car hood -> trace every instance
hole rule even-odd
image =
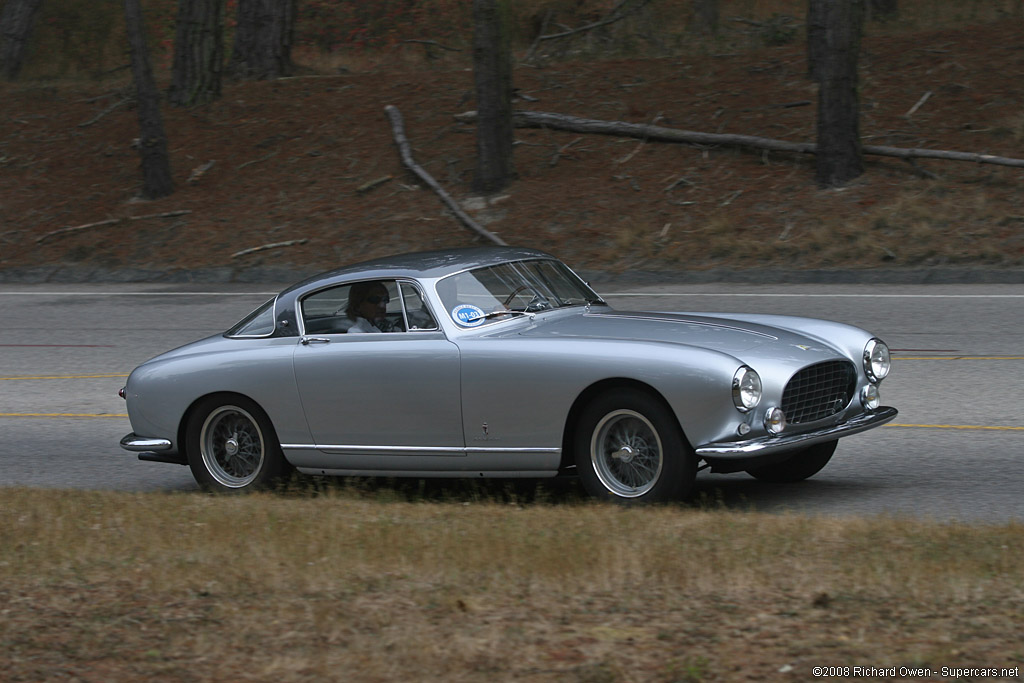
[[[762,358],[770,358],[797,367],[843,355],[839,350],[823,342],[820,338],[765,324],[715,316],[680,313],[618,311],[600,311],[573,316],[557,317],[543,320],[518,333],[522,337],[580,338],[671,343],[712,350],[730,355],[742,360]]]

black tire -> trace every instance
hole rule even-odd
[[[798,451],[791,457],[783,461],[747,470],[749,474],[761,481],[776,483],[790,483],[802,481],[816,474],[828,464],[837,446],[839,440],[835,440],[817,444]]]
[[[194,477],[203,490],[214,492],[243,492],[267,488],[290,472],[290,467],[284,458],[273,426],[263,410],[254,402],[244,397],[235,395],[215,395],[203,399],[192,413],[187,424],[185,445],[188,462]]]
[[[625,389],[601,394],[582,411],[577,428],[574,449],[577,472],[586,491],[595,498],[629,504],[655,503],[682,500],[691,493],[696,475],[696,457],[673,414],[662,402],[652,395],[636,389]]]

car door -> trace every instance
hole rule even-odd
[[[377,320],[352,320],[353,283],[314,292],[299,302],[305,333],[294,351],[294,370],[303,408],[317,451],[342,457],[320,461],[332,466],[389,469],[386,456],[464,456],[464,444],[461,413],[459,349],[447,340],[413,282],[381,281],[390,299]]]

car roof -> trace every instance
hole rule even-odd
[[[422,278],[433,279],[475,268],[528,259],[553,259],[552,255],[539,250],[519,247],[493,247],[456,248],[396,255],[352,264],[316,275],[293,285],[282,292],[280,296],[314,285],[328,285],[336,281],[353,277],[366,278]]]

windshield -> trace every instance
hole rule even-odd
[[[449,316],[462,327],[474,327],[488,322],[504,320],[514,316],[573,306],[603,303],[599,296],[562,263],[552,260],[531,260],[486,267],[449,276],[437,283],[437,291]]]

